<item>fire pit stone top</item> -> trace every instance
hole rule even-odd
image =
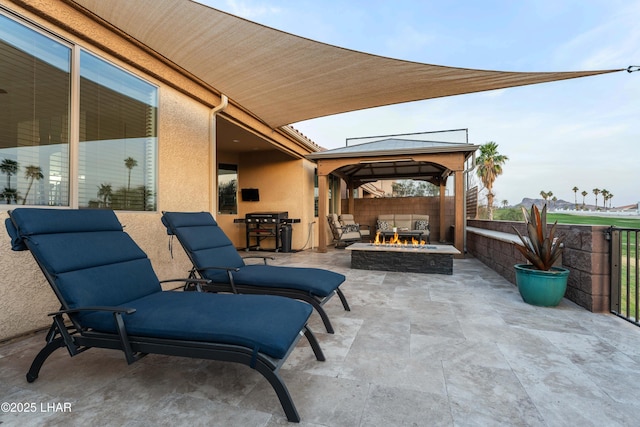
[[[413,252],[436,253],[456,255],[461,252],[452,245],[432,244],[419,244],[417,245],[409,243],[405,244],[385,244],[363,243],[356,243],[344,248],[348,250],[365,251],[388,252],[392,251],[399,252]]]

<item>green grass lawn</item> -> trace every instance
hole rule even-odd
[[[588,216],[584,215],[576,215],[560,213],[547,213],[547,222],[552,223],[556,221],[560,224],[571,224],[594,225],[616,226],[622,228],[636,228],[640,229],[640,219],[635,218],[617,217]]]
[[[614,226],[622,228],[636,228],[640,229],[640,218],[635,218],[611,216],[581,215],[563,213],[548,212],[547,217],[547,222],[551,224],[556,221],[560,224],[602,225],[607,226]],[[494,212],[494,219],[498,220],[523,221],[521,209],[511,208],[506,209],[496,209]]]

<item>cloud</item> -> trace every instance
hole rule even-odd
[[[640,25],[638,19],[640,12],[640,2],[636,1],[615,9],[614,13],[604,18],[605,22],[578,35],[559,47],[555,53],[557,58],[577,58],[583,53],[587,54],[580,62],[583,69],[603,69],[621,67],[625,67],[631,63],[637,62],[640,55]]]

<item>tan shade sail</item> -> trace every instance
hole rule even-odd
[[[596,75],[620,70],[579,71],[575,72],[506,72],[458,68],[403,61],[340,48],[300,37],[260,25],[188,0],[74,0],[81,5],[212,86],[274,128],[308,119],[385,105]]]

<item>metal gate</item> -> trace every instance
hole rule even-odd
[[[611,239],[611,292],[610,296],[611,306],[611,312],[635,324],[640,326],[640,295],[638,291],[639,275],[639,241],[640,229],[635,229],[611,227],[609,231]]]

